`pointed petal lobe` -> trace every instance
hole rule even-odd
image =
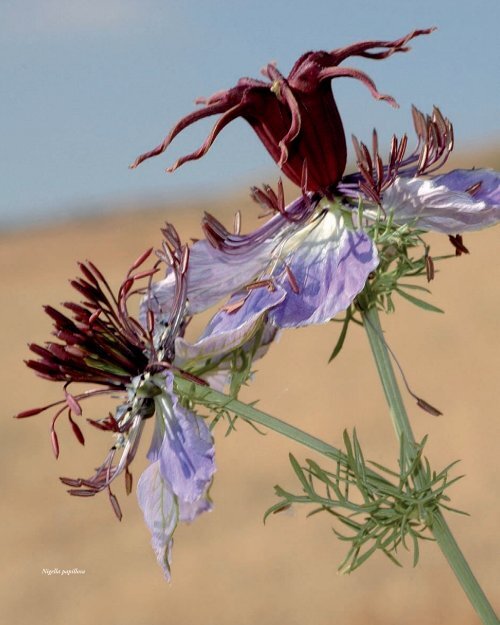
[[[152,544],[154,552],[167,580],[170,580],[170,570],[171,550],[173,542],[172,537],[178,522],[178,510],[175,497],[167,482],[162,478],[158,461],[151,464],[140,477],[137,487],[138,502],[143,512],[146,524],[152,533]]]

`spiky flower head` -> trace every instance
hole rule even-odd
[[[340,77],[349,77],[360,81],[368,88],[373,97],[397,106],[393,97],[379,93],[370,76],[355,68],[340,66],[347,58],[355,56],[377,60],[384,59],[395,53],[409,51],[408,42],[418,36],[431,33],[433,28],[414,31],[394,41],[365,41],[330,51],[307,52],[298,59],[287,77],[283,76],[273,62],[261,70],[267,81],[242,77],[233,88],[218,92],[209,98],[196,100],[204,107],[184,117],[175,125],[162,143],[152,150],[139,156],[130,167],[135,168],[142,162],[165,151],[176,136],[187,127],[201,119],[214,115],[220,115],[211,132],[199,149],[179,159],[168,171],[172,171],[187,161],[198,159],[205,155],[222,129],[234,119],[241,117],[249,123],[272,157],[286,176],[306,192],[318,192],[329,197],[344,173],[347,156],[346,140],[342,122],[331,88],[331,80]]]
[[[79,442],[84,444],[84,437],[76,418],[82,415],[82,400],[104,394],[121,395],[121,403],[103,419],[87,419],[92,426],[113,434],[114,441],[104,461],[90,478],[60,477],[72,496],[91,497],[106,490],[116,516],[121,520],[122,512],[110,485],[118,475],[124,473],[127,494],[132,490],[131,464],[136,454],[146,421],[154,416],[154,433],[148,454],[151,464],[141,477],[137,486],[139,503],[152,534],[152,545],[165,574],[169,579],[172,536],[179,521],[189,522],[211,507],[208,491],[215,471],[213,439],[204,420],[181,405],[174,389],[174,372],[191,377],[175,365],[175,342],[183,333],[187,322],[186,279],[189,257],[188,247],[182,245],[174,228],[168,225],[163,231],[165,239],[157,261],[151,269],[141,269],[153,250],[148,250],[131,266],[116,295],[98,268],[92,262],[80,263],[81,276],[70,283],[84,298],[81,303],[69,302],[64,304],[66,314],[51,307],[44,308],[53,321],[55,339],[42,346],[33,343],[29,348],[39,358],[26,361],[28,366],[45,379],[64,383],[64,398],[58,402],[19,413],[18,418],[29,417],[51,408],[56,409],[51,428],[54,455],[59,456],[59,445],[55,427],[57,419],[65,412]],[[168,310],[156,318],[148,307],[142,323],[129,312],[129,300],[133,295],[148,296],[151,279],[162,262],[169,266],[175,283],[173,297]],[[93,384],[95,388],[79,392],[69,391],[75,383]]]

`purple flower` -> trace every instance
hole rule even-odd
[[[436,107],[431,115],[424,115],[413,106],[412,114],[418,141],[415,149],[410,155],[406,155],[407,139],[405,135],[400,141],[394,136],[386,166],[379,155],[377,136],[374,130],[372,152],[363,144],[354,139],[359,171],[343,178],[337,189],[346,200],[362,198],[366,216],[374,215],[374,207],[381,206],[386,214],[391,216],[396,224],[407,224],[414,228],[451,234],[482,229],[500,222],[500,173],[485,169],[457,170],[443,174],[433,175],[446,161],[453,147],[453,129],[451,124]]]
[[[173,389],[173,374],[169,371],[156,376],[151,381],[159,391],[154,396],[154,402],[157,415],[162,415],[155,421],[155,430],[148,456],[152,463],[139,479],[137,490],[139,503],[143,511],[146,523],[152,532],[152,544],[159,563],[162,567],[166,578],[170,579],[170,561],[173,536],[178,521],[190,523],[203,512],[211,510],[212,506],[208,493],[215,470],[213,439],[204,420],[180,405]]]
[[[124,474],[127,494],[132,490],[131,464],[136,454],[146,422],[154,417],[154,433],[148,456],[152,463],[139,480],[137,488],[139,502],[152,535],[153,547],[167,579],[170,575],[170,557],[173,534],[178,522],[192,522],[200,513],[212,509],[208,493],[215,470],[213,439],[204,420],[180,405],[174,390],[174,371],[188,376],[175,362],[175,340],[183,334],[186,323],[186,276],[189,255],[187,247],[182,247],[174,229],[169,225],[164,230],[165,242],[155,266],[149,270],[140,269],[153,250],[148,250],[132,265],[116,296],[101,272],[90,262],[80,265],[82,276],[71,283],[84,299],[83,303],[65,303],[66,314],[46,306],[46,311],[54,321],[56,341],[50,341],[44,346],[30,345],[30,349],[39,358],[27,361],[27,365],[48,380],[64,382],[64,399],[49,405],[19,413],[18,418],[32,416],[50,408],[57,408],[52,424],[51,433],[54,452],[57,457],[60,449],[54,424],[65,413],[78,440],[83,444],[84,437],[76,418],[82,415],[81,401],[102,394],[122,394],[122,401],[115,411],[103,419],[86,420],[98,429],[113,433],[115,440],[103,463],[90,478],[60,478],[72,495],[88,497],[106,490],[117,517],[121,520],[122,515],[118,501],[111,489],[111,484],[120,474]],[[150,281],[161,260],[169,265],[174,282],[170,307],[160,319],[147,312],[142,323],[131,317],[128,308],[129,297],[144,292],[138,285],[141,279]],[[95,388],[75,394],[70,393],[69,386],[79,382],[94,384]]]
[[[430,178],[420,178],[398,177],[383,195],[383,206],[386,211],[393,213],[395,222],[399,224],[408,224],[421,230],[432,230],[448,234],[461,233],[485,228],[500,222],[500,174],[491,170],[476,169],[474,170],[457,170]]]
[[[187,360],[194,357],[197,349],[207,354],[219,352],[222,344],[228,349],[244,345],[260,329],[267,324],[275,328],[297,327],[327,322],[339,312],[345,310],[363,288],[370,273],[378,266],[378,255],[374,243],[364,231],[353,228],[350,212],[342,213],[341,209],[312,195],[303,196],[286,207],[278,202],[278,196],[255,191],[256,198],[274,207],[278,213],[260,228],[248,235],[231,234],[212,216],[206,215],[203,224],[207,240],[198,241],[192,246],[190,266],[187,273],[187,296],[191,312],[197,312],[216,304],[224,295],[231,295],[229,302],[213,317],[198,342],[189,348],[182,347],[181,352]],[[155,285],[152,298],[158,307],[167,309],[171,303],[175,281],[170,272],[164,280]]]
[[[380,94],[372,80],[362,71],[348,67],[339,67],[348,57],[356,56],[373,59],[384,59],[395,53],[409,51],[408,42],[415,37],[430,33],[434,29],[414,30],[396,41],[371,41],[361,42],[328,52],[324,51],[308,52],[298,59],[286,79],[273,63],[269,64],[262,72],[269,82],[247,78],[240,79],[235,87],[215,94],[209,98],[196,100],[205,107],[186,116],[175,125],[162,143],[152,150],[138,157],[131,167],[135,168],[143,161],[165,151],[177,134],[200,119],[214,115],[220,115],[207,139],[198,150],[179,159],[168,171],[172,171],[184,163],[202,157],[210,148],[220,131],[235,118],[242,117],[250,124],[272,157],[287,177],[306,191],[317,192],[329,196],[344,174],[347,152],[343,126],[330,86],[331,80],[338,77],[350,77],[360,81],[369,89],[373,97],[397,105],[392,97]]]

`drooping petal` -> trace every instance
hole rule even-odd
[[[197,313],[207,309],[251,282],[265,270],[276,247],[293,232],[300,228],[314,210],[317,202],[307,196],[301,196],[286,207],[283,215],[278,213],[250,234],[231,234],[214,218],[207,215],[204,220],[204,228],[210,231],[214,240],[216,230],[218,239],[212,243],[206,240],[197,241],[191,248],[187,276],[187,296],[191,313]],[[175,277],[171,271],[165,279],[153,285],[149,296],[142,304],[142,318],[145,318],[145,312],[149,307],[155,315],[167,315],[172,306],[175,289]]]
[[[137,495],[139,504],[143,512],[146,524],[152,533],[152,544],[154,552],[167,580],[170,580],[170,570],[171,550],[173,542],[172,537],[177,525],[179,514],[175,496],[169,485],[163,478],[160,471],[160,464],[158,460],[149,466],[140,477],[137,486]]]
[[[204,512],[212,511],[213,505],[208,493],[205,493],[204,495],[194,502],[188,502],[180,500],[178,501],[179,509],[179,521],[186,523],[191,523]]]
[[[218,250],[205,240],[200,240],[195,243],[191,249],[188,273],[188,291],[189,309],[191,313],[197,313],[207,309],[253,280],[263,269],[266,265],[275,243],[271,241],[265,241],[246,254],[232,256]],[[143,307],[150,308],[156,314],[160,314],[164,311],[168,311],[172,305],[175,286],[175,281],[173,276],[170,272],[166,278],[153,286],[148,300],[144,302]]]
[[[160,467],[162,478],[169,483],[174,494],[181,500],[187,502],[194,502],[204,495],[212,479],[215,469],[213,440],[209,430],[204,420],[179,404],[178,398],[173,391],[173,376],[171,372],[164,373],[165,385],[161,393],[154,398],[158,418],[162,418],[165,425],[165,434],[159,453]]]
[[[328,212],[317,223],[301,243],[286,259],[286,265],[277,281],[286,292],[285,301],[270,312],[270,320],[279,327],[294,327],[327,322],[339,312],[345,310],[364,287],[369,274],[378,266],[378,256],[376,246],[367,234],[360,230],[353,231],[346,227],[343,219],[340,215]]]
[[[495,172],[487,170],[476,170],[468,171],[462,170],[428,179],[399,177],[385,192],[383,198],[383,205],[386,212],[393,212],[394,220],[396,224],[408,224],[423,230],[433,230],[448,234],[452,234],[481,229],[495,224],[500,221],[500,209],[499,194],[500,176]]]
[[[271,287],[261,286],[250,291],[238,292],[231,297],[227,305],[216,313],[197,342],[192,345],[180,337],[176,343],[176,356],[181,363],[220,357],[225,355],[248,342],[264,321],[264,315],[270,310],[282,302],[286,296],[286,291],[278,286]]]

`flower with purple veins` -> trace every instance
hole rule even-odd
[[[377,207],[381,207],[386,215],[390,215],[396,225],[406,224],[419,230],[432,230],[450,235],[485,228],[500,222],[500,173],[486,169],[456,170],[443,174],[434,173],[444,165],[454,146],[453,127],[449,120],[435,107],[432,115],[424,115],[413,106],[412,113],[418,144],[410,155],[406,155],[407,141],[406,135],[400,140],[393,136],[387,164],[384,165],[379,153],[377,135],[374,130],[371,155],[367,147],[353,138],[359,171],[344,177],[337,189],[344,199],[363,200],[364,216],[374,218]]]
[[[500,174],[492,170],[482,169],[474,170],[456,170],[430,178],[412,178],[398,177],[384,195],[383,204],[387,210],[393,212],[395,221],[400,224],[407,223],[420,229],[438,231],[449,235],[482,229],[500,222]]]
[[[430,33],[433,29],[417,30],[394,42],[373,41],[360,43],[330,52],[310,52],[301,56],[286,80],[271,63],[264,71],[271,83],[242,78],[235,88],[216,94],[204,102],[206,107],[181,119],[160,146],[138,157],[132,167],[165,151],[177,134],[197,120],[216,114],[221,115],[202,147],[179,160],[170,170],[206,154],[222,127],[240,115],[250,123],[284,173],[302,188],[302,197],[285,207],[281,184],[276,192],[253,189],[254,198],[276,214],[263,225],[248,236],[230,232],[212,216],[206,214],[203,224],[206,240],[195,242],[187,278],[187,295],[191,314],[206,309],[229,295],[229,301],[213,318],[198,342],[190,349],[216,349],[222,340],[236,349],[250,340],[263,327],[285,328],[326,322],[351,305],[378,264],[377,246],[363,228],[390,215],[396,225],[408,224],[419,229],[434,229],[450,233],[487,226],[498,221],[498,176],[492,172],[464,172],[431,177],[445,162],[453,147],[453,128],[436,107],[429,117],[412,108],[418,144],[408,156],[406,135],[400,141],[393,137],[389,157],[385,166],[379,154],[377,134],[373,133],[372,152],[353,138],[359,171],[345,176],[346,150],[343,126],[330,87],[330,79],[344,75],[360,79],[377,98],[395,102],[390,96],[381,96],[370,78],[355,69],[338,67],[350,55],[380,60],[409,49],[407,43],[416,36]],[[153,308],[170,307],[175,283],[172,273],[154,287]],[[449,237],[458,253],[467,251],[459,235]],[[365,219],[358,221],[359,204]],[[189,349],[183,349],[189,361]]]
[[[190,267],[187,274],[187,296],[191,312],[197,312],[215,304],[224,296],[231,295],[229,302],[213,317],[199,341],[192,346],[193,350],[218,350],[220,341],[233,348],[244,345],[264,323],[276,328],[296,327],[326,322],[348,307],[363,288],[370,273],[378,266],[377,248],[365,232],[352,226],[351,211],[342,211],[340,206],[313,194],[304,195],[285,207],[281,184],[278,193],[253,189],[254,198],[266,207],[274,210],[276,214],[257,230],[247,235],[231,234],[212,215],[206,215],[202,224],[207,239],[198,241],[192,246]],[[157,282],[153,288],[155,305],[169,309],[174,294],[175,280],[171,271],[163,281]]]
[[[370,77],[358,69],[339,66],[347,59],[354,56],[378,60],[387,58],[395,53],[409,51],[408,42],[418,36],[431,33],[434,28],[414,31],[396,41],[365,41],[330,51],[307,52],[299,58],[286,79],[272,62],[262,72],[269,82],[247,78],[240,79],[235,87],[215,94],[209,98],[196,100],[204,107],[186,116],[175,125],[162,143],[152,150],[139,156],[130,167],[135,168],[142,162],[165,151],[176,136],[188,126],[206,117],[220,115],[210,134],[199,149],[179,159],[168,171],[172,171],[187,161],[201,158],[210,148],[220,131],[235,118],[242,117],[250,124],[274,160],[288,178],[308,192],[318,192],[329,197],[342,176],[346,165],[347,151],[344,130],[331,88],[331,80],[340,77],[349,77],[361,81],[374,97],[398,106],[391,96],[381,94]]]
[[[137,487],[138,500],[152,534],[153,548],[167,579],[170,575],[170,557],[174,532],[178,522],[192,522],[200,513],[212,509],[208,493],[215,472],[213,439],[204,420],[180,404],[173,387],[175,370],[181,375],[190,376],[175,364],[175,340],[183,334],[186,323],[186,276],[189,255],[188,248],[182,246],[174,229],[169,225],[164,231],[165,239],[158,263],[150,270],[140,270],[153,250],[148,250],[132,265],[116,296],[100,271],[90,262],[79,264],[83,275],[70,283],[85,298],[82,303],[64,303],[67,315],[51,307],[44,308],[54,323],[54,334],[59,341],[50,341],[44,346],[32,344],[29,349],[38,357],[25,363],[39,375],[49,380],[64,382],[64,399],[46,406],[19,413],[18,418],[32,416],[50,408],[57,408],[51,427],[52,442],[55,455],[59,455],[59,444],[54,424],[65,412],[77,438],[83,444],[83,434],[74,417],[82,416],[81,401],[103,394],[123,394],[123,400],[114,413],[100,420],[87,419],[89,423],[99,429],[113,433],[115,440],[104,462],[90,478],[60,478],[72,495],[88,497],[106,490],[118,519],[122,516],[118,501],[111,489],[112,482],[123,472],[128,495],[132,488],[131,464],[136,454],[146,421],[154,416],[154,434],[148,454],[151,464],[139,479]],[[147,279],[150,283],[160,261],[167,263],[171,269],[175,284],[170,310],[161,320],[147,312],[144,323],[140,323],[128,312],[128,299],[135,294],[143,294],[145,290],[137,286],[138,280]],[[96,388],[74,394],[69,391],[70,385],[80,382],[93,384]]]

